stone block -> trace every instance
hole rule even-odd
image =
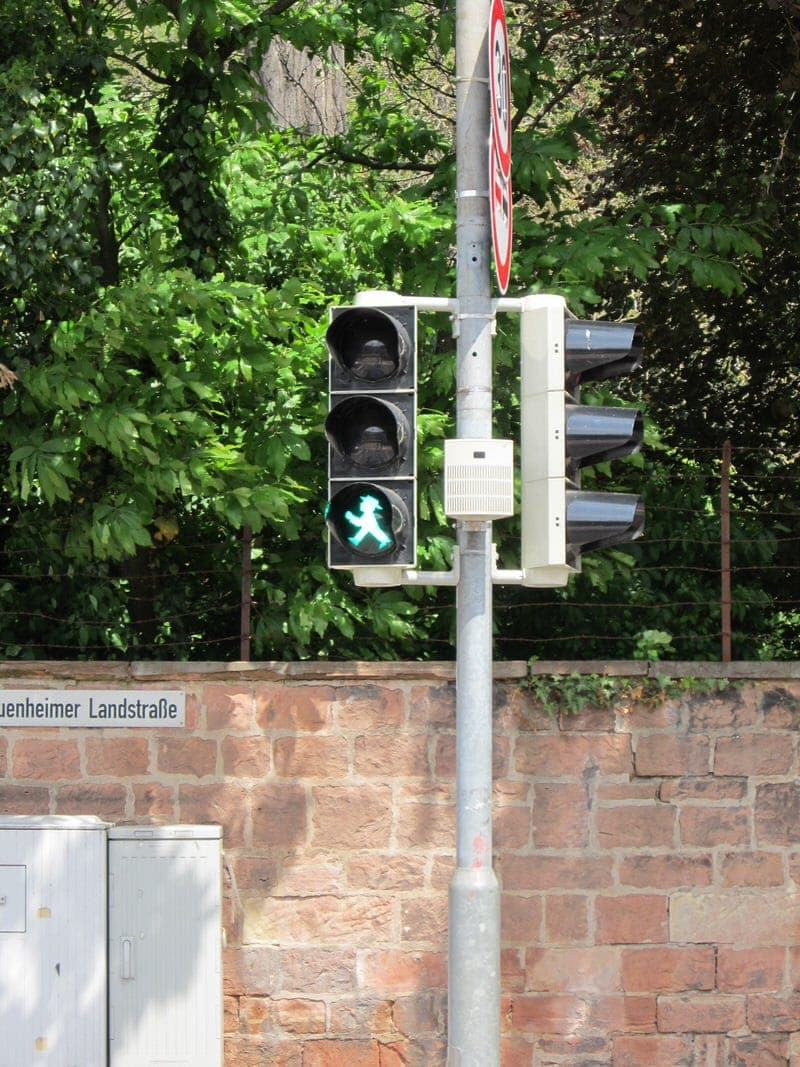
[[[690,1033],[724,1033],[741,1029],[745,1024],[745,998],[741,996],[703,993],[693,993],[680,995],[663,995],[658,998],[657,1017],[658,1029],[663,1032]]]
[[[750,733],[718,738],[716,743],[714,763],[714,774],[719,775],[742,775],[751,776],[788,774],[792,766],[794,757],[791,735],[782,734],[762,734]]]
[[[689,736],[681,737],[665,733],[639,736],[635,751],[635,773],[639,776],[657,777],[672,776],[701,775],[709,772],[710,746],[708,738],[703,736]]]
[[[387,785],[365,785],[354,786],[321,786],[312,788],[313,801],[311,823],[311,838],[313,846],[331,849],[358,850],[362,849],[385,848],[389,845],[392,819],[392,801],[391,788]]]
[[[660,946],[656,948],[626,948],[622,950],[622,988],[628,992],[670,993],[691,990],[712,990],[715,984],[715,957],[713,946],[690,948],[670,946]]]
[[[81,775],[80,755],[77,740],[33,737],[24,737],[15,740],[12,751],[11,768],[11,776],[16,779],[24,779],[54,782],[79,779]]]
[[[700,892],[674,892],[670,899],[670,941],[677,943],[717,943],[751,947],[789,945],[796,943],[797,931],[800,927],[800,897],[793,892],[780,890],[764,890],[754,894],[735,890],[720,889]]]
[[[628,894],[620,896],[598,896],[595,902],[596,924],[596,940],[598,944],[628,944],[659,943],[667,941],[667,897],[662,895],[640,894]]]

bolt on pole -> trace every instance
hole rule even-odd
[[[456,771],[457,845],[456,866],[449,893],[448,1067],[499,1067],[500,1023],[500,912],[498,883],[492,865],[492,581],[491,522],[459,521],[457,528],[461,570],[457,588],[456,707]],[[489,211],[489,71],[488,50],[489,0],[456,0],[457,315],[457,436],[464,439],[486,439],[492,436],[492,339],[493,317],[490,269],[491,226]]]

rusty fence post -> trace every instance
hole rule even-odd
[[[240,635],[240,661],[249,662],[250,658],[252,587],[252,529],[248,526],[244,526],[242,532],[241,598]]]
[[[723,443],[720,494],[721,546],[721,602],[722,662],[730,662],[732,657],[731,646],[731,571],[730,548],[730,498],[731,441],[727,440]]]

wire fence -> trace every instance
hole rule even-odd
[[[628,659],[638,634],[669,628],[666,657],[731,659],[764,646],[773,658],[800,655],[800,518],[800,506],[792,510],[800,474],[740,471],[732,462],[772,451],[726,445],[723,450],[694,449],[700,469],[688,476],[693,487],[701,486],[702,509],[690,500],[648,503],[648,523],[656,533],[637,544],[628,589],[615,584],[607,597],[584,583],[563,593],[514,587],[496,591],[495,608],[497,655],[504,658],[533,655],[538,647],[580,651],[581,647]],[[114,565],[71,566],[55,553],[50,560],[40,546],[0,547],[0,646],[9,655],[36,658],[130,656],[162,658],[212,654],[228,659],[283,658],[283,650],[267,647],[259,637],[265,622],[277,609],[262,595],[270,570],[258,557],[259,541],[246,527],[237,538],[219,529],[218,540],[200,537],[168,545],[169,569],[138,580]],[[436,625],[424,627],[424,645],[452,651],[453,596],[442,589],[413,607],[419,620],[436,619]],[[679,495],[688,478],[661,472],[659,478]],[[698,531],[696,524],[702,513],[706,528]],[[758,504],[762,490],[768,504]]]

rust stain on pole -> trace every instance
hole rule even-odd
[[[731,442],[726,440],[723,445],[720,496],[721,536],[721,600],[722,662],[731,662],[732,657],[731,646],[731,572],[730,549],[730,507],[729,494],[730,488]]]

